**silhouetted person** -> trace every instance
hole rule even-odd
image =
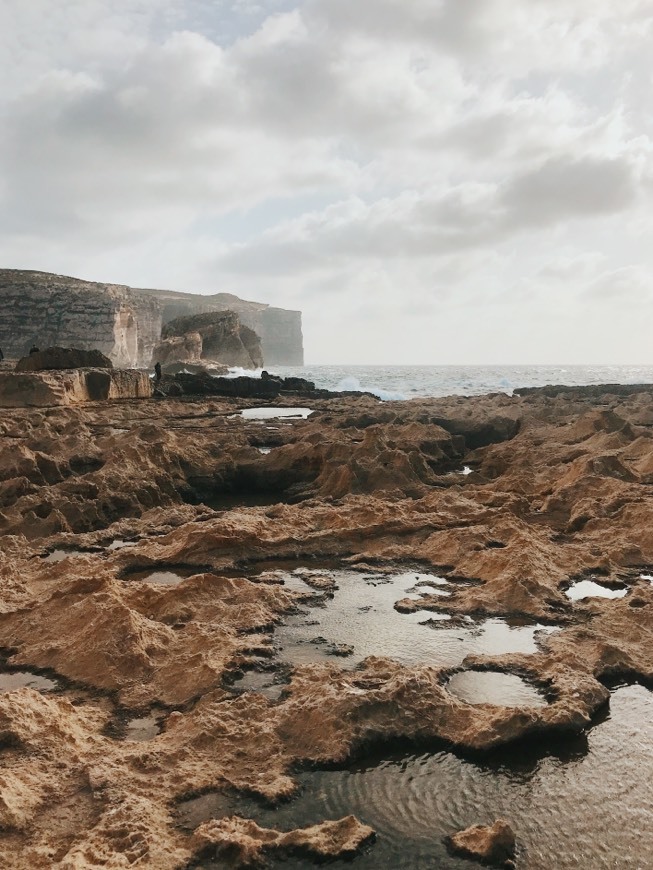
[[[31,355],[39,352],[39,347],[34,344],[31,346],[29,353]]]
[[[4,355],[1,348],[0,349],[0,361],[1,363],[4,359]]]
[[[154,368],[156,381],[158,382],[161,380],[162,376],[162,370],[160,362],[156,362]]]

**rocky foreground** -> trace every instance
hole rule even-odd
[[[254,820],[232,816],[204,822],[191,831],[178,822],[179,801],[207,791],[247,793],[275,803],[294,794],[297,765],[336,765],[402,738],[482,753],[513,741],[582,730],[610,697],[606,684],[617,678],[653,682],[653,585],[645,575],[653,564],[653,388],[530,391],[523,395],[382,403],[369,396],[329,398],[284,397],[283,404],[312,407],[309,419],[250,421],[238,412],[262,400],[204,396],[100,402],[71,407],[0,409],[0,646],[4,652],[3,679],[29,671],[50,683],[49,691],[10,685],[0,696],[0,866],[11,868],[185,868],[205,855],[220,855],[229,867],[255,863],[276,850],[323,857],[354,854],[374,833],[355,818],[315,819],[314,827],[288,832],[260,828]],[[278,700],[233,689],[233,677],[273,656],[274,625],[298,608],[302,596],[256,568],[273,560],[392,570],[404,566],[438,571],[456,587],[450,598],[427,594],[397,602],[397,610],[444,611],[455,618],[515,615],[557,627],[534,653],[467,659],[463,665],[524,675],[547,695],[544,706],[520,708],[466,703],[446,690],[447,671],[428,665],[410,668],[377,656],[348,671],[338,662],[294,667]],[[623,598],[571,600],[564,592],[576,579],[589,578],[628,589]],[[130,739],[126,723],[155,712],[163,730],[148,740]],[[184,568],[185,580],[169,587],[138,579],[138,570]]]

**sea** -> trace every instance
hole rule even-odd
[[[270,366],[268,372],[286,377],[295,376],[314,382],[316,387],[337,391],[356,391],[372,393],[382,400],[405,400],[416,398],[456,395],[469,396],[501,392],[511,395],[514,390],[521,387],[535,387],[549,385],[572,385],[653,383],[653,365],[551,365],[459,366],[374,366],[309,365],[304,367]],[[262,370],[250,371],[233,367],[230,374],[260,376]]]

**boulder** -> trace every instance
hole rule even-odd
[[[86,368],[100,368],[109,369],[114,368],[111,360],[98,350],[86,350],[75,348],[66,348],[54,346],[41,351],[32,353],[18,360],[15,368],[15,372],[26,372],[48,370]]]
[[[508,822],[502,819],[497,819],[492,826],[475,825],[447,837],[445,841],[449,849],[454,853],[473,858],[496,866],[509,867],[514,867],[514,859],[516,841],[514,832]]]

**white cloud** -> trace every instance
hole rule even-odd
[[[128,283],[223,290],[305,310],[310,358],[328,359],[334,352],[329,329],[337,329],[350,358],[379,357],[399,328],[392,350],[396,357],[425,362],[436,349],[426,338],[436,328],[448,336],[437,344],[438,362],[453,354],[496,359],[497,341],[506,359],[553,359],[570,345],[572,326],[556,331],[546,306],[553,298],[576,324],[592,305],[595,329],[605,330],[620,317],[619,296],[642,318],[647,315],[653,175],[653,121],[648,108],[653,10],[645,0],[532,0],[526,5],[507,0],[269,0],[265,4],[238,0],[7,0],[0,7],[0,48],[6,61],[0,79],[0,261],[7,266],[39,268]],[[633,343],[624,341],[609,350],[627,359]]]

